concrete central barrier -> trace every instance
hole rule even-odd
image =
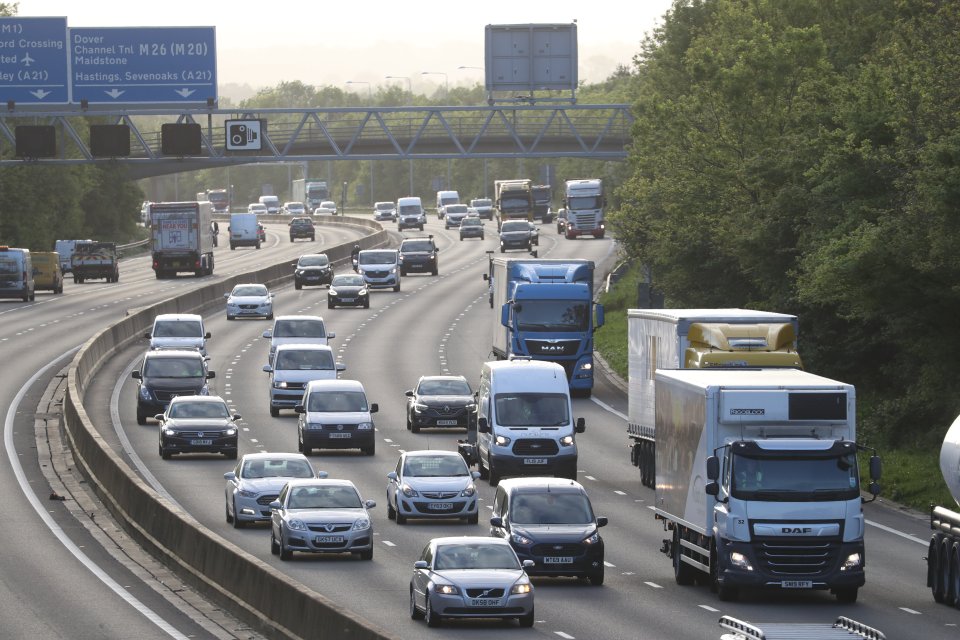
[[[238,282],[259,282],[272,286],[293,279],[289,259],[272,266],[238,275],[138,310],[96,334],[83,345],[69,366],[64,404],[64,425],[79,467],[102,501],[132,537],[206,596],[270,638],[375,640],[397,638],[347,610],[337,607],[326,598],[201,525],[196,519],[158,494],[142,480],[108,444],[88,416],[83,403],[85,385],[113,354],[140,341],[158,313],[202,313],[223,305],[223,296]],[[335,220],[317,219],[316,224],[326,226],[349,224],[370,228],[371,233],[360,240],[323,249],[333,263],[347,263],[354,243],[365,249],[388,245],[389,237],[378,223],[360,218],[339,217]]]

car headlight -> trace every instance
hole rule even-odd
[[[414,404],[414,410],[419,413],[425,412],[428,408],[428,406],[424,403],[418,402]]]
[[[295,270],[295,275],[300,276],[301,276],[305,273],[303,272],[305,271],[299,269]]]
[[[534,543],[531,539],[519,533],[511,533],[511,540],[516,544],[523,546],[529,546]]]
[[[242,489],[237,490],[237,495],[244,498],[256,498],[259,494],[259,492]]]
[[[163,431],[165,436],[171,437],[175,435],[176,435],[176,431],[172,429],[166,427]]]
[[[288,385],[286,381],[278,381],[274,380],[273,387],[279,389],[286,389]]]
[[[843,563],[841,567],[841,571],[844,571],[856,569],[862,566],[862,557],[859,552],[855,552],[850,554]]]
[[[566,446],[572,446],[574,443],[574,438],[571,434],[566,436],[563,436],[560,440],[561,445]]]
[[[366,530],[370,528],[370,520],[367,518],[361,518],[356,521],[353,526],[353,531],[359,531]]]
[[[445,595],[455,595],[459,594],[459,589],[455,586],[446,584],[442,584],[435,587],[437,593]]]
[[[513,585],[510,592],[512,594],[510,595],[527,594],[532,592],[532,588],[531,584],[524,582],[526,583],[519,583]]]
[[[198,395],[210,395],[210,391],[208,385],[204,384],[200,389]]]
[[[303,531],[308,530],[305,524],[302,520],[296,519],[292,519],[287,522],[288,528],[292,530]]]
[[[476,403],[471,402],[465,405],[465,409],[468,411],[473,412],[471,411],[476,411],[477,407]]]
[[[511,438],[501,435],[497,435],[495,441],[496,445],[501,446],[506,446],[510,444]]]
[[[364,288],[364,289],[359,290],[358,295],[359,297],[363,297],[368,296],[368,290]]]
[[[398,271],[397,270],[396,267],[394,267],[390,269],[389,273],[394,274]]]
[[[321,423],[307,423],[306,425],[306,429],[311,430],[322,430],[323,426]]]
[[[357,429],[360,431],[371,430],[373,429],[373,423],[371,422],[362,422],[357,425]]]
[[[235,427],[231,427],[226,430],[225,433],[226,436],[233,436],[237,434],[237,430]]]
[[[328,289],[328,296],[336,296],[337,294],[336,290],[331,287],[331,288]]]
[[[732,552],[730,556],[730,562],[734,567],[748,571],[753,571],[753,568],[748,559],[747,556],[739,552]]]
[[[582,543],[586,545],[593,545],[597,544],[600,540],[599,532],[594,530],[593,534],[584,539]]]
[[[144,400],[150,400],[152,396],[149,389],[145,386],[141,386],[139,390],[139,397]]]
[[[418,492],[414,489],[408,484],[404,483],[400,488],[400,489],[404,496],[410,498],[419,496]]]
[[[476,490],[475,485],[471,484],[463,490],[461,491],[460,496],[465,497],[471,497],[476,494]]]

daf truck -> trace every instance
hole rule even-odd
[[[214,237],[212,231],[212,202],[167,202],[151,203],[149,207],[152,266],[157,279],[174,277],[180,272],[191,272],[197,277],[212,274],[214,269]]]
[[[856,442],[854,386],[794,369],[718,369],[660,370],[655,373],[657,451],[654,513],[668,535],[660,549],[671,559],[677,584],[690,585],[702,576],[724,602],[736,599],[740,590],[748,588],[789,591],[830,590],[841,603],[853,603],[865,581],[864,520],[857,453],[867,448]],[[880,459],[874,451],[869,460],[871,501],[879,494]]]
[[[930,526],[932,531],[927,554],[927,586],[930,588],[935,601],[953,607],[960,602],[960,543],[960,510],[955,506],[930,506]],[[960,416],[949,427],[942,443],[940,453],[940,468],[942,476],[954,500],[960,505]]]
[[[539,259],[495,257],[491,259],[489,273],[483,275],[492,286],[492,352],[497,359],[508,359],[519,356],[554,362],[562,366],[572,394],[588,397],[592,391],[594,378],[593,361],[593,332],[604,324],[604,306],[593,301],[594,262],[588,260],[574,259]]]
[[[503,222],[512,219],[520,219],[532,222],[534,218],[534,208],[531,179],[521,179],[519,180],[498,180],[494,181],[495,204],[498,233]]]
[[[628,309],[628,367],[629,375],[628,412],[628,436],[631,440],[631,462],[640,469],[642,485],[653,488],[656,444],[654,404],[654,373],[656,369],[696,369],[726,367],[778,367],[803,368],[797,349],[798,321],[794,315],[742,309]]]
[[[565,239],[574,239],[583,235],[591,235],[595,238],[603,238],[605,234],[605,226],[604,209],[606,202],[601,179],[566,180],[563,204],[566,214]]]

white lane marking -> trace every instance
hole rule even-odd
[[[664,588],[660,585],[656,583],[648,581],[645,581],[645,585],[646,584],[651,587],[657,589],[661,589]]]
[[[576,636],[573,636],[561,631],[554,631],[554,633],[560,637],[565,639],[566,640],[574,640]]]
[[[78,350],[79,346],[66,352],[40,369],[21,387],[7,411],[4,423],[4,445],[11,468],[24,495],[44,523],[66,549],[105,585],[169,636],[181,640],[187,640],[187,636],[183,635],[114,580],[79,548],[53,519],[34,492],[24,472],[13,443],[13,426],[14,418],[24,397],[31,386],[52,367],[62,360],[65,356],[72,354]]]
[[[397,545],[393,542],[386,540],[381,541],[386,545],[391,547],[395,547]]]
[[[628,421],[628,416],[617,410],[600,400],[595,397],[591,396],[591,400],[596,404],[605,410],[619,417],[625,421]]]
[[[596,481],[596,478],[590,475],[585,475],[584,477],[589,480],[594,481]]]
[[[922,615],[921,613],[915,610],[905,607],[899,607],[899,609],[907,613],[914,615]]]
[[[697,606],[711,612],[716,613],[720,611],[720,610],[710,606],[708,605],[702,604]]]
[[[604,561],[603,564],[607,567],[611,568],[615,568],[615,565],[607,561]]]
[[[626,493],[620,490],[614,490],[614,493],[618,495],[625,496],[626,494]]]
[[[886,526],[869,520],[865,520],[865,523],[869,525],[919,544],[925,546],[925,547],[929,545],[928,541],[920,539],[910,534],[905,533]]]

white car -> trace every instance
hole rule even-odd
[[[238,317],[262,317],[272,321],[274,316],[273,311],[273,294],[269,292],[266,286],[261,284],[253,283],[249,284],[237,284],[229,294],[224,294],[226,301],[226,320],[234,320]]]
[[[247,213],[254,213],[260,215],[268,215],[268,210],[265,204],[258,203],[252,203],[248,205]]]
[[[297,453],[278,453],[258,452],[244,455],[233,470],[225,473],[225,518],[227,523],[232,524],[234,528],[241,528],[247,523],[270,522],[270,512],[269,503],[276,499],[284,485],[291,479],[311,479],[317,476],[312,466],[306,457]]]
[[[284,203],[281,211],[284,215],[301,216],[307,215],[306,208],[303,202],[287,202]]]
[[[322,201],[314,210],[314,215],[337,215],[337,206],[335,202],[327,200],[328,201]]]
[[[291,559],[294,551],[300,552],[329,554],[352,553],[364,560],[371,560],[373,556],[373,524],[368,511],[377,505],[373,500],[363,500],[354,484],[350,480],[336,479],[313,479],[309,480],[291,480],[282,489],[277,499],[269,504],[271,511],[271,552],[285,561]]]
[[[374,220],[379,221],[388,221],[395,222],[397,217],[396,204],[393,202],[380,201],[382,202],[376,202],[374,206]]]
[[[479,472],[469,470],[463,457],[457,451],[429,450],[403,452],[400,456],[395,470],[387,474],[387,516],[401,525],[406,523],[407,518],[460,518],[470,524],[478,523],[477,491],[474,482],[479,476]]]

